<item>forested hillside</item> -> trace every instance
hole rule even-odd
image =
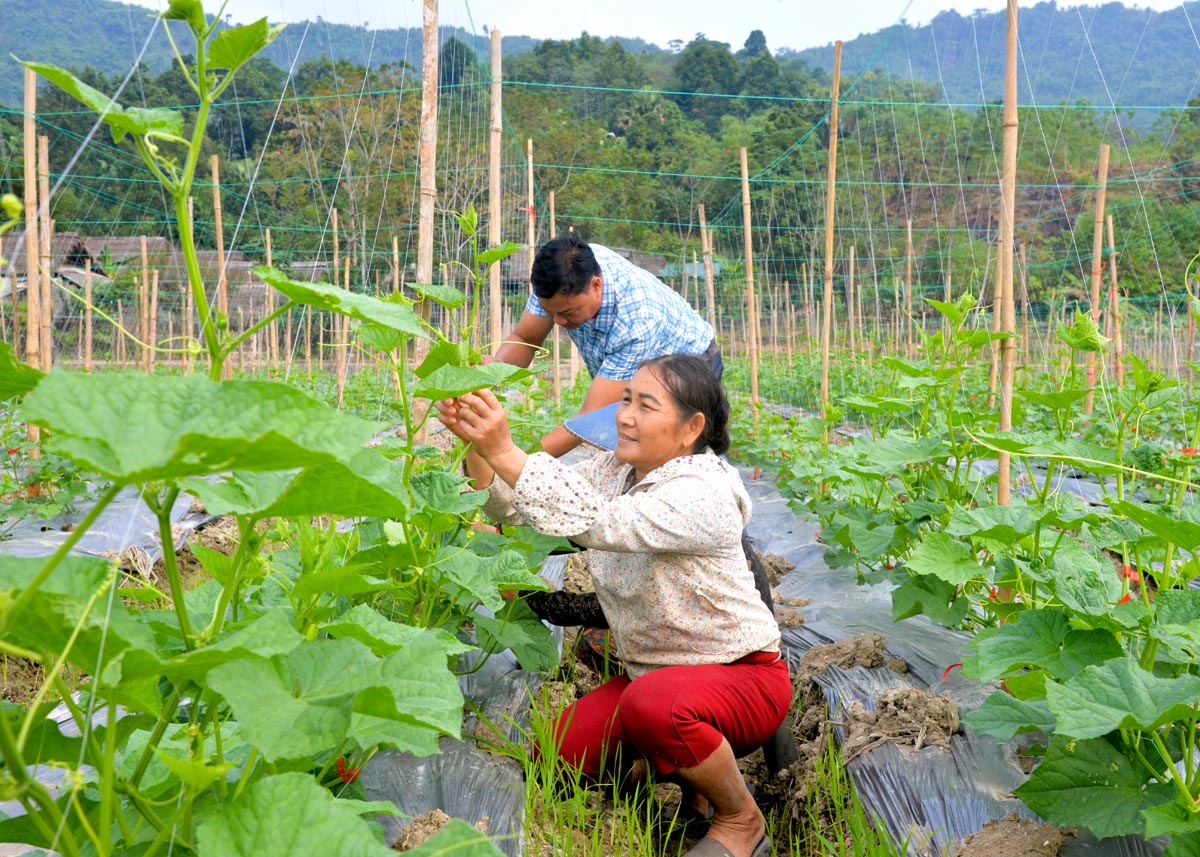
[[[1050,0],[1019,8],[1021,43],[1019,99],[1024,103],[1055,104],[1064,101],[1086,101],[1094,105],[1177,106],[1191,98],[1200,75],[1200,52],[1196,35],[1200,30],[1200,3],[1195,0],[1163,12],[1111,2],[1095,6],[1066,6]],[[842,72],[852,77],[866,70],[885,70],[943,87],[946,100],[964,105],[1001,99],[1003,92],[1005,13],[979,11],[965,16],[952,10],[940,13],[924,26],[897,25],[844,42]],[[822,68],[832,68],[833,46],[826,46],[785,53]]]
[[[631,51],[622,44],[587,35],[568,41],[545,40],[504,60],[504,237],[524,241],[526,141],[533,140],[536,217],[544,232],[550,192],[555,194],[558,229],[573,227],[590,239],[687,261],[699,248],[697,207],[704,204],[730,288],[736,288],[741,255],[740,147],[748,149],[758,264],[776,282],[815,276],[822,255],[828,141],[829,75],[790,54],[776,55],[765,33],[754,30],[739,47],[697,37],[677,51]],[[332,207],[339,209],[344,238],[361,260],[377,256],[386,270],[394,235],[406,259],[415,227],[419,90],[412,67],[396,62],[371,68],[343,57],[302,60],[291,77],[270,59],[259,59],[244,70],[213,113],[202,174],[212,153],[221,157],[226,210],[225,245],[254,253],[262,250],[261,223],[273,226],[276,259],[298,259],[327,251],[324,227]],[[1001,125],[999,105],[949,104],[941,83],[914,80],[907,70],[883,69],[843,77],[836,225],[839,273],[854,246],[860,276],[890,290],[911,260],[916,282],[938,296],[951,273],[956,284],[986,292],[995,262]],[[1177,276],[1200,242],[1200,102],[1192,91],[1148,124],[1136,113],[1041,101],[1021,106],[1016,235],[1028,248],[1028,293],[1037,302],[1083,295],[1091,264],[1093,190],[1098,147],[1112,145],[1109,192],[1124,288],[1152,296],[1179,286]],[[106,133],[89,144],[55,199],[57,228],[95,235],[171,235],[159,192],[126,141],[115,147]],[[438,209],[486,208],[490,89],[487,66],[468,42],[448,34],[441,48]],[[72,160],[94,119],[69,97],[45,88],[38,106],[43,132],[51,135],[51,172],[56,175]],[[146,65],[125,90],[151,106],[193,104],[193,94],[175,67],[156,72]],[[20,114],[0,112],[0,190],[20,191]],[[215,246],[211,196],[206,191],[195,198],[197,233],[205,246]],[[129,68],[105,72],[92,67],[82,77],[100,91],[113,92]],[[59,45],[50,61],[84,66],[88,54]],[[1104,69],[1105,80],[1117,92],[1126,66]],[[1041,40],[1033,10],[1023,18],[1031,42]],[[987,63],[999,62],[1002,44],[990,37]],[[986,16],[970,16],[977,30]]]

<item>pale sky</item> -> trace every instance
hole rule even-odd
[[[593,35],[639,37],[665,48],[671,39],[691,40],[698,32],[739,49],[752,29],[762,29],[771,49],[812,47],[882,29],[904,19],[911,24],[925,24],[939,12],[953,8],[964,15],[980,8],[991,11],[1006,8],[1003,0],[763,0],[587,0],[581,3],[557,0],[441,0],[440,9],[441,24],[461,26],[472,32],[482,32],[484,26],[498,28],[502,34],[526,35],[538,38],[571,39],[586,31]],[[321,18],[336,23],[360,24],[367,22],[375,28],[420,27],[422,12],[422,0],[229,0],[226,11],[239,24],[266,16],[274,23],[290,23]],[[1160,10],[1178,7],[1181,0],[1146,0],[1132,5]],[[160,0],[132,0],[140,5],[160,9]],[[213,0],[207,0],[204,7],[212,13],[219,7]],[[1069,0],[1060,0],[1060,7],[1071,7]]]

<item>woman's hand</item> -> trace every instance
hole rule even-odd
[[[489,462],[494,458],[507,452],[514,447],[504,410],[497,398],[490,390],[484,389],[458,397],[455,424],[462,437],[473,445],[477,453]]]
[[[466,460],[468,473],[478,489],[491,483],[492,471],[510,486],[514,485],[524,465],[526,454],[515,446],[508,427],[506,415],[501,404],[491,391],[485,389],[453,399],[435,402],[439,421],[457,437],[473,447]]]

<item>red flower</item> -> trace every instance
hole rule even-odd
[[[1139,428],[1135,425],[1129,427],[1129,431],[1132,433],[1137,433]]]
[[[7,450],[7,454],[11,455],[15,455],[20,452],[20,448],[12,448]]]
[[[976,396],[970,396],[967,401],[972,401],[970,402],[976,401]]]
[[[1126,592],[1122,597],[1116,604],[1124,604],[1130,602],[1132,597],[1130,592]]]
[[[360,772],[360,768],[347,768],[344,757],[339,757],[336,767],[339,779],[344,783],[348,784],[354,782],[358,777]]]
[[[890,561],[886,563],[886,567],[889,571],[890,570],[894,569],[894,563]]]
[[[1140,576],[1138,572],[1129,565],[1123,565],[1121,574],[1123,578],[1135,582],[1140,582]]]
[[[1197,448],[1193,447],[1185,447],[1178,450],[1179,453],[1184,455],[1191,456],[1195,456],[1197,453]]]
[[[947,680],[948,676],[953,669],[964,666],[961,662],[957,662],[950,665],[944,670],[942,674],[941,680],[944,684]]]
[[[992,586],[990,589],[988,597],[992,601],[996,601],[998,596],[998,587]]]

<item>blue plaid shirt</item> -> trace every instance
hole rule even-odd
[[[622,382],[632,378],[641,362],[657,357],[679,353],[703,355],[714,339],[714,329],[676,292],[653,275],[633,264],[609,248],[596,244],[590,244],[602,275],[602,302],[596,316],[568,333],[577,346],[584,362],[593,378],[598,376]],[[525,310],[533,316],[548,317],[535,295],[531,294]]]

